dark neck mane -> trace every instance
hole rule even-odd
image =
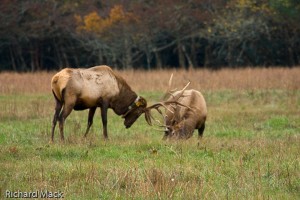
[[[128,111],[128,107],[136,100],[137,96],[137,95],[130,87],[123,78],[117,75],[115,75],[118,81],[119,89],[119,94],[111,103],[111,107],[114,111],[116,114],[120,115],[124,114]]]

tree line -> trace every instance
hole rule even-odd
[[[156,68],[177,67],[188,69],[202,67],[216,69],[222,67],[262,66],[292,66],[299,65],[300,59],[300,2],[296,0],[191,0],[187,1],[179,0],[138,0],[134,1],[126,0],[119,1],[115,0],[108,1],[94,0],[22,0],[1,0],[0,7],[0,70],[26,71],[49,70],[67,67],[81,67],[105,64],[121,69],[139,68],[150,69]]]

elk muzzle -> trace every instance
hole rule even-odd
[[[129,111],[123,116],[125,119],[124,124],[126,128],[130,128],[135,121],[139,118],[141,114],[143,114],[145,109],[147,106],[147,101],[142,97],[140,97],[138,101],[133,104],[135,105],[132,105]]]

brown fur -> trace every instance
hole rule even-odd
[[[198,129],[199,137],[202,137],[205,128],[205,124],[207,113],[207,109],[205,100],[202,94],[198,91],[192,89],[190,90],[185,90],[182,95],[178,100],[178,102],[188,107],[184,107],[177,105],[169,105],[166,111],[165,124],[167,128],[166,129],[164,138],[170,138],[187,139],[192,136],[195,129]],[[168,101],[176,100],[178,95],[181,95],[181,91],[177,91],[170,96]]]
[[[76,110],[80,110],[89,109],[88,124],[85,135],[87,135],[92,124],[95,111],[97,107],[100,107],[103,127],[103,134],[106,139],[107,137],[107,109],[112,108],[117,115],[123,115],[126,113],[130,113],[125,116],[124,124],[128,129],[140,115],[142,110],[146,107],[147,104],[145,99],[141,97],[139,99],[139,106],[135,106],[131,109],[128,107],[133,104],[137,98],[137,94],[133,91],[123,78],[117,74],[108,66],[96,66],[88,69],[79,69],[67,68],[62,70],[53,76],[51,83],[52,91],[55,97],[56,105],[52,126],[52,136],[51,140],[53,141],[55,128],[58,119],[59,121],[61,140],[64,140],[64,135],[63,130],[64,122],[73,109]]]

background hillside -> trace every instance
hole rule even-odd
[[[0,70],[27,71],[48,70],[66,67],[80,67],[106,64],[120,69],[131,68],[143,68],[147,69],[172,67],[189,68],[203,67],[216,69],[221,67],[252,66],[290,66],[299,65],[300,59],[300,4],[298,0],[192,0],[188,1],[176,0],[119,1],[79,0],[47,0],[43,1],[29,0],[20,1],[16,0],[1,0],[0,7]]]

